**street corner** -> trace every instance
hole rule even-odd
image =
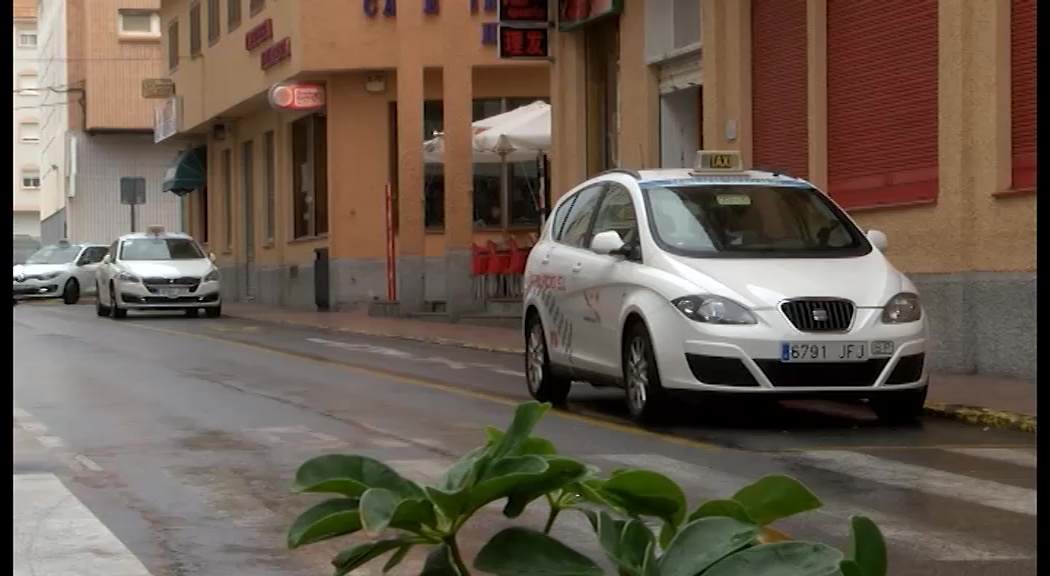
[[[1036,434],[1036,416],[1008,411],[977,407],[936,403],[927,403],[925,407],[925,413],[929,416],[949,419],[977,426],[1006,430],[1012,430]]]

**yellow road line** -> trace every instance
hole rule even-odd
[[[332,360],[294,352],[262,344],[232,340],[209,335],[173,330],[138,324],[128,324],[133,327],[172,335],[187,336],[237,345],[246,348],[280,355],[298,360],[339,367],[375,377],[395,380],[420,387],[506,406],[516,406],[520,400],[489,393],[467,389],[431,380],[366,366],[350,362]],[[654,439],[673,444],[708,451],[721,451],[722,448],[713,444],[642,429],[580,414],[556,410],[549,413],[556,417],[587,424],[632,435]]]

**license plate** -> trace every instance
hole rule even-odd
[[[180,296],[184,293],[184,289],[180,288],[160,288],[159,293],[163,296],[172,297],[176,297]]]
[[[872,357],[890,356],[893,352],[893,341],[878,341],[872,342],[854,341],[844,342],[785,342],[781,344],[781,361],[787,363],[824,362],[863,362]]]

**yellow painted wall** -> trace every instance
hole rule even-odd
[[[854,212],[854,216],[863,227],[882,230],[890,237],[890,259],[907,273],[942,273],[968,271],[1035,271],[1035,196],[997,196],[1010,185],[1010,3],[996,0],[940,0],[940,192],[936,205]],[[709,148],[739,149],[748,163],[751,155],[750,2],[743,0],[700,0],[703,43],[704,106],[703,111],[704,140]],[[555,43],[556,63],[551,72],[554,113],[553,195],[557,196],[586,178],[586,112],[583,31],[560,33]],[[642,61],[644,11],[628,1],[621,19],[621,164],[640,168],[639,158],[657,158],[658,127],[651,108],[659,104],[652,69]],[[809,0],[808,15],[811,178],[820,187],[827,182],[826,45],[826,0]],[[736,127],[736,138],[727,138],[727,125]]]

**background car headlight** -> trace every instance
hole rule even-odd
[[[207,282],[220,281],[220,274],[219,270],[213,270],[204,277],[203,281]]]
[[[136,276],[127,272],[122,272],[118,274],[117,279],[124,282],[131,282],[135,283],[140,282],[140,279]]]
[[[888,324],[893,324],[913,322],[920,320],[922,315],[922,311],[919,296],[913,293],[901,293],[894,296],[888,301],[883,310],[882,317],[882,322]]]
[[[732,300],[718,296],[708,295],[697,295],[678,298],[672,302],[686,317],[698,322],[713,324],[726,324],[739,325],[756,323],[754,316],[742,305]]]
[[[61,275],[61,272],[52,272],[40,275],[41,280],[49,280],[54,279]]]

